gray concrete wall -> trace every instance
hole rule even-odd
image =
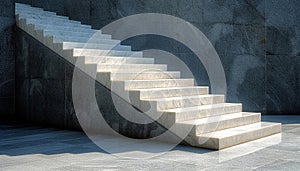
[[[0,120],[4,118],[13,118],[15,111],[15,107],[14,103],[15,99],[15,72],[14,67],[15,63],[14,48],[14,35],[13,33],[15,20],[14,17],[14,0],[6,0],[4,1],[0,1],[0,9],[1,7],[0,14]]]
[[[22,30],[17,29],[16,36],[17,45],[16,76],[16,91],[17,97],[16,102],[18,119],[32,122],[40,124],[44,126],[51,126],[79,130],[81,129],[73,106],[72,87],[72,80],[74,69],[73,65],[37,41]],[[92,106],[89,101],[80,96],[80,99],[75,99],[89,106],[89,110],[93,111],[98,108],[108,124],[116,131],[127,136],[137,138],[147,138],[158,135],[167,130],[161,126],[156,122],[144,125],[140,124],[136,124],[128,121],[120,115],[114,105],[117,104],[125,108],[132,107],[132,106],[117,96],[112,97],[111,93],[107,88],[96,82],[95,89],[98,106]],[[83,72],[77,72],[79,80],[87,84],[90,82],[94,83],[95,81]],[[92,129],[99,127],[97,120],[90,116],[89,125]]]
[[[223,65],[225,70],[228,87],[228,91],[227,102],[242,102],[244,106],[244,111],[254,111],[261,112],[265,114],[299,114],[300,110],[300,67],[299,52],[300,48],[299,25],[300,2],[296,0],[205,0],[154,0],[150,1],[146,0],[76,0],[75,4],[73,0],[23,0],[28,3],[38,7],[57,12],[58,14],[70,16],[73,20],[79,20],[87,24],[92,24],[94,28],[100,28],[114,20],[130,15],[147,12],[153,12],[169,14],[182,18],[190,22],[206,34],[215,47],[220,56]],[[197,81],[201,85],[209,85],[209,81],[207,75],[200,62],[196,60],[195,55],[188,49],[182,45],[165,38],[153,36],[141,36],[130,39],[125,42],[132,44],[135,50],[141,50],[151,48],[163,49],[171,52],[185,62],[191,69]]]

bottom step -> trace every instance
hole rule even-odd
[[[248,142],[254,140],[281,132],[281,124],[279,123],[259,122],[261,123],[249,124],[251,125],[242,126],[214,132],[209,133],[200,135],[197,136],[198,145],[196,146],[200,147],[219,150],[243,143]]]

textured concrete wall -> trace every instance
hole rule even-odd
[[[15,93],[15,76],[14,65],[15,61],[14,50],[14,38],[13,33],[15,20],[14,17],[14,0],[6,0],[4,1],[0,1],[0,119],[7,118],[13,118],[15,111],[14,99]]]
[[[30,4],[50,10],[62,15],[69,15],[71,19],[83,21],[83,23],[92,24],[94,28],[100,28],[114,20],[130,15],[147,12],[165,13],[179,17],[188,21],[204,32],[215,47],[220,56],[223,65],[225,70],[228,87],[227,102],[242,102],[244,106],[244,111],[256,111],[268,114],[299,114],[300,110],[300,62],[299,58],[300,43],[299,38],[300,2],[296,0],[183,0],[76,0],[75,4],[73,0],[23,0]],[[196,56],[188,49],[182,45],[169,39],[155,36],[139,36],[124,42],[132,44],[135,50],[140,50],[152,48],[162,49],[170,52],[177,56],[190,67],[199,85],[209,85],[209,81],[206,73],[201,63],[196,60]]]
[[[16,104],[18,119],[31,121],[60,127],[71,128],[79,128],[76,121],[77,121],[72,104],[71,97],[71,83],[73,67],[58,55],[30,36],[19,29],[17,29],[16,36],[17,47],[16,68]]]

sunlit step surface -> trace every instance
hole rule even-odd
[[[72,42],[62,42],[62,45],[63,49],[67,49],[80,48],[94,49],[109,50],[125,50],[130,51],[131,49],[131,47],[130,46],[126,46],[117,44],[118,45],[109,44],[101,43],[103,44],[97,43],[88,43]]]
[[[120,73],[121,72],[102,72],[98,73],[99,77],[103,76],[108,77],[109,77],[111,81],[117,81],[136,80],[149,80],[170,79],[179,79],[180,77],[180,72],[162,71],[164,72],[158,71],[147,71],[139,73],[133,72],[131,73],[128,71]]]
[[[281,124],[279,123],[275,123],[262,122],[258,123],[232,128],[205,134],[197,136],[198,147],[210,148],[211,149],[222,149],[226,148],[243,143],[257,139],[271,135],[282,132],[281,131]]]
[[[121,64],[154,64],[154,58],[143,58],[129,57],[111,56],[101,56],[95,57],[85,56],[85,63],[90,64],[88,63],[97,64],[116,64],[116,65]],[[134,73],[137,75],[139,75],[139,73]]]
[[[178,108],[182,108],[194,106],[198,106],[211,104],[215,104],[224,103],[224,96],[222,95],[200,95],[196,96],[192,96],[174,97],[169,98],[151,99],[142,99],[142,101],[144,101],[148,102],[148,101],[157,103],[157,110],[162,110]]]
[[[221,104],[204,105],[200,106],[196,106],[184,108],[178,108],[166,110],[163,110],[163,112],[174,117],[177,122],[182,121],[198,119],[216,116],[224,115],[232,113],[237,113],[242,112],[242,104],[234,103],[219,103]]]
[[[196,135],[201,135],[205,133],[227,129],[250,124],[260,122],[261,118],[261,114],[259,113],[251,113],[243,112],[241,113],[235,113],[224,115],[217,116],[199,119],[177,122],[180,124],[189,126],[190,125],[194,125],[194,131]]]
[[[97,71],[100,72],[114,71],[115,72],[122,71],[122,72],[126,71],[135,70],[141,70],[141,71],[145,69],[154,70],[166,71],[167,70],[167,66],[166,65],[158,64],[122,64],[118,65],[114,64],[108,64],[98,63],[97,66]]]
[[[65,36],[51,35],[52,42],[57,43],[67,42],[84,43],[97,43],[104,44],[102,43],[117,45],[121,42],[119,40],[107,39],[95,39],[88,37],[79,37]]]
[[[173,87],[181,87],[194,86],[194,80],[192,79],[164,79],[160,80],[126,80],[123,82],[118,82],[124,84],[124,86],[125,90],[138,89],[156,88]]]
[[[75,48],[70,50],[66,50],[64,51],[71,55],[69,56],[97,56],[120,56],[137,57],[143,57],[143,53],[141,52],[127,51],[109,50],[91,49],[83,49]]]
[[[161,88],[143,89],[129,90],[133,93],[137,94],[138,97],[139,95],[141,99],[148,99],[163,98],[178,97],[185,96],[204,95],[208,94],[209,89],[208,87],[200,86],[192,86],[190,87],[179,87]]]

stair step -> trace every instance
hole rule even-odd
[[[92,63],[97,64],[101,63],[110,64],[154,64],[154,58],[148,58],[130,57],[113,57],[107,56],[93,57],[85,56],[85,62],[88,63]],[[136,72],[135,74],[137,74]]]
[[[140,101],[149,102],[155,102],[157,106],[157,110],[161,111],[164,110],[178,108],[183,108],[188,107],[205,105],[212,104],[217,104],[224,103],[224,95],[199,95],[197,96],[191,96],[173,97],[169,98],[153,99],[143,99]]]
[[[53,14],[57,15],[56,14],[55,12],[46,11],[40,8],[24,8],[16,7],[15,10],[15,14],[26,14],[30,13],[39,14]]]
[[[43,20],[48,21],[46,20],[61,21],[66,21],[64,22],[73,21],[75,20],[70,20],[69,18],[65,16],[51,15],[35,14],[17,14],[17,17],[20,19],[30,19],[42,21]]]
[[[193,86],[191,87],[179,87],[161,88],[146,89],[142,89],[130,90],[130,91],[140,97],[140,99],[147,99],[162,98],[179,97],[184,96],[203,95],[207,95],[209,90],[209,88],[208,87],[200,86]]]
[[[56,14],[55,12],[47,11],[41,8],[35,7],[17,7],[16,5],[15,9],[15,13],[18,14],[25,14],[29,13],[40,14],[53,14],[57,15]]]
[[[167,65],[157,64],[123,64],[119,65],[113,64],[103,64],[99,63],[101,64],[97,64],[97,72],[101,72],[114,71],[116,72],[120,71],[125,72],[123,71],[137,70],[141,70],[141,71],[146,69],[153,70],[157,70],[166,71],[167,69]]]
[[[72,20],[64,19],[57,18],[44,16],[45,17],[26,18],[22,17],[22,14],[19,14],[18,16],[19,18],[17,19],[24,19],[32,24],[40,23],[49,24],[61,24],[62,22],[63,26],[65,24],[76,24],[80,25],[81,23],[82,22]]]
[[[27,7],[31,7],[32,8],[30,5],[21,3],[15,3],[15,7],[18,8]]]
[[[131,46],[118,45],[114,46],[116,45],[107,44],[93,43],[87,43],[71,42],[64,42],[62,43],[63,49],[84,48],[93,49],[98,49],[105,50],[103,49],[110,50],[125,50],[129,51],[131,50]]]
[[[114,81],[134,80],[148,80],[153,79],[151,80],[166,79],[179,79],[180,77],[180,72],[176,72],[166,71],[163,72],[159,71],[147,71],[139,73],[133,72],[135,73],[128,73],[128,70],[127,73],[111,73],[110,76],[111,80]],[[141,59],[143,59],[142,57]]]
[[[78,37],[62,36],[51,36],[53,40],[54,43],[71,42],[89,43],[96,43],[105,44],[103,43],[110,44],[118,44],[122,41],[117,40],[107,39],[92,39],[84,37]]]
[[[82,32],[66,31],[49,30],[43,30],[44,35],[46,36],[50,36],[54,35],[57,36],[65,36],[76,37],[80,37],[93,38],[91,37],[96,36],[97,40],[98,38],[101,39],[111,39],[111,35],[100,34],[93,32],[90,33],[86,32]]]
[[[155,86],[162,86],[163,83],[160,80],[180,79],[180,72],[160,71],[152,70],[140,72],[136,72],[131,70],[117,70],[119,71],[114,71],[98,72],[96,76],[97,81],[110,89],[113,87],[115,88],[113,89],[119,91],[114,93],[124,93],[124,90],[131,86],[129,82],[133,82],[139,81],[139,83],[134,83],[134,87],[135,86],[151,87],[153,85],[148,85],[147,82],[151,81],[155,83],[159,83]],[[135,100],[139,102],[140,100],[139,96],[134,96]],[[142,81],[147,81],[145,82],[140,82]]]
[[[252,124],[224,130],[213,132],[197,136],[198,145],[196,146],[201,147],[213,149],[218,149],[218,150],[230,147],[236,145],[254,140],[261,138],[281,132],[281,125],[280,123],[276,123],[260,122],[261,123],[256,123]]]
[[[125,90],[138,89],[156,88],[173,87],[181,87],[194,86],[194,79],[162,79],[160,80],[126,80],[122,82],[124,85]]]
[[[46,21],[40,20],[30,19],[26,19],[26,24],[34,24],[32,25],[39,24],[44,24],[48,25],[46,24],[53,25],[55,24],[59,25],[72,27],[76,27],[80,25],[83,26],[80,22],[75,21],[71,21],[71,20],[67,22],[63,21]],[[90,28],[91,28],[91,26],[85,25],[85,27]],[[21,18],[20,20],[22,20]]]
[[[33,11],[28,9],[24,10],[16,9],[15,12],[16,15],[36,15],[51,16],[57,16],[57,14],[53,12],[45,11]]]
[[[209,117],[218,116],[233,113],[237,113],[242,112],[242,104],[236,103],[221,103],[219,104],[207,105],[190,107],[186,108],[180,108],[165,110],[163,110],[163,112],[170,115],[175,117],[175,121],[183,121],[197,119]]]
[[[205,133],[213,132],[230,128],[232,128],[240,126],[247,125],[255,123],[260,122],[261,118],[261,114],[259,113],[254,113],[242,112],[240,113],[236,113],[223,115],[205,118],[192,120],[177,122],[178,124],[190,126],[194,126],[194,133],[192,134],[201,135]]]
[[[52,19],[65,20],[69,20],[69,17],[64,16],[52,15],[35,14],[33,14],[27,13],[25,14],[17,14],[17,17],[20,18],[27,19],[25,18],[37,19],[41,19],[39,20],[46,19],[50,19],[48,18]]]
[[[36,10],[42,10],[43,12],[44,9],[38,7],[34,7],[27,4],[24,4],[16,3],[15,6],[16,9],[25,10],[25,9]]]
[[[82,49],[76,48],[69,50],[64,50],[69,52],[74,56],[108,56],[118,56],[139,57],[143,57],[143,53],[142,52],[130,51],[125,51],[111,50],[107,50],[89,49]]]
[[[87,32],[85,31],[92,32],[98,32],[102,33],[101,32],[100,30],[95,30],[90,28],[84,27],[86,26],[82,27],[80,25],[76,27],[65,26],[57,25],[41,24],[36,24],[35,26],[35,30],[45,30],[43,29],[51,30],[66,31],[73,30],[71,31],[83,32]]]

